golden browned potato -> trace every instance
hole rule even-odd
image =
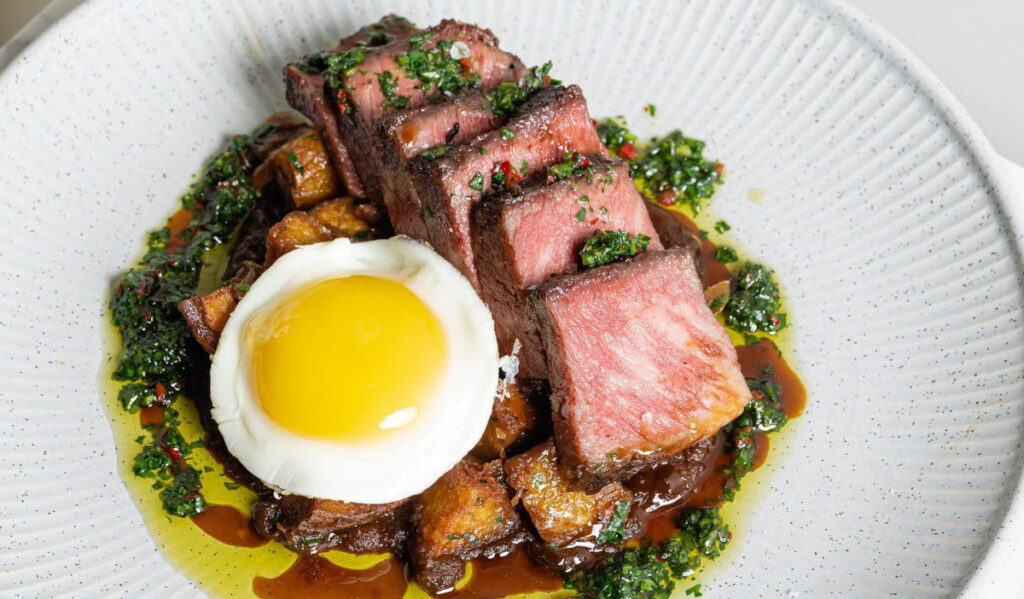
[[[483,436],[472,452],[474,456],[487,460],[503,457],[505,450],[522,439],[534,426],[536,422],[535,408],[522,396],[517,385],[513,384],[509,385],[506,395],[495,397],[491,417]]]
[[[324,146],[318,134],[312,130],[295,138],[276,151],[274,155],[275,178],[280,188],[296,207],[301,209],[310,207],[329,198],[336,197],[342,193],[341,185]]]
[[[198,296],[187,299],[179,303],[178,307],[195,338],[206,351],[213,353],[216,349],[220,335],[230,315],[241,298],[262,271],[262,267],[254,264],[246,264],[235,277],[224,286],[204,296]]]
[[[356,206],[352,197],[346,196],[321,203],[310,210],[309,214],[315,219],[324,225],[330,228],[334,237],[351,237],[370,230],[369,224],[357,216]]]
[[[504,481],[504,475],[500,461],[484,462],[472,457],[466,457],[416,499],[413,520],[417,530],[413,545],[413,560],[418,583],[429,592],[438,592],[454,585],[464,574],[464,562],[479,557],[493,557],[510,550],[513,545],[527,538],[521,527],[521,521],[510,500],[510,492]]]
[[[508,481],[528,514],[542,540],[547,544],[561,547],[583,539],[605,543],[621,543],[627,536],[628,512],[633,495],[619,483],[611,483],[592,495],[570,489],[568,481],[559,470],[553,441],[549,440],[506,461],[505,466]]]
[[[267,235],[265,265],[269,267],[279,257],[297,247],[333,239],[334,235],[329,227],[320,222],[308,213],[303,211],[294,211],[289,213],[280,221],[271,227]]]

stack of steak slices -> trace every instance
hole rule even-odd
[[[627,481],[636,473],[678,459],[740,414],[751,398],[731,342],[706,303],[693,242],[638,193],[625,163],[607,157],[579,87],[550,81],[546,67],[527,69],[517,57],[501,50],[492,32],[450,19],[423,31],[393,15],[343,40],[337,47],[285,67],[289,103],[312,121],[345,189],[367,205],[384,204],[394,231],[427,242],[464,273],[491,308],[502,353],[509,354],[520,342],[520,381],[550,392],[550,426],[537,422],[532,433],[508,435],[510,446],[488,449],[490,462],[468,457],[421,496],[387,506],[366,506],[302,498],[270,497],[257,506],[257,528],[305,552],[335,547],[407,551],[420,584],[433,593],[450,588],[464,575],[464,560],[504,555],[516,544],[526,544],[540,560],[554,567],[578,567],[583,562],[564,553],[584,546],[611,552],[642,528],[636,525],[637,500]],[[584,269],[579,254],[586,241],[606,230],[651,238],[644,252],[617,262]],[[196,297],[192,312],[214,322],[201,307],[219,305]],[[407,522],[408,542],[394,522]]]

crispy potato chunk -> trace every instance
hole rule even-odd
[[[247,289],[261,272],[261,267],[252,265],[243,269],[240,275],[227,284],[206,295],[189,298],[179,303],[178,307],[197,341],[207,352],[212,353],[216,350],[220,335],[230,315]]]
[[[628,537],[626,517],[633,495],[618,483],[611,483],[592,495],[570,489],[569,483],[559,470],[553,441],[549,440],[506,461],[505,468],[509,481],[543,541],[560,547],[584,539],[602,542],[620,543]]]
[[[296,207],[302,209],[310,207],[329,198],[336,197],[342,193],[342,188],[322,141],[316,132],[309,131],[287,143],[274,153],[275,178],[280,188]]]
[[[300,246],[331,240],[340,237],[349,237],[370,230],[370,226],[364,221],[356,216],[357,210],[352,197],[343,197],[323,203],[308,211],[292,211],[279,222],[272,226],[267,236],[265,264],[269,266],[282,255]]]
[[[267,237],[265,264],[268,267],[281,256],[297,247],[330,240],[334,238],[332,230],[305,211],[294,211],[287,215],[280,221],[271,227]]]
[[[427,590],[435,593],[452,586],[463,576],[466,561],[479,557],[493,557],[509,550],[513,545],[526,539],[519,516],[512,504],[500,461],[484,462],[471,457],[466,457],[417,498],[412,519],[418,528],[413,547],[413,558],[417,582]]]
[[[473,451],[473,455],[481,459],[488,460],[503,456],[505,451],[517,442],[523,439],[536,424],[536,410],[522,395],[517,385],[513,383],[508,388],[508,392],[503,396],[495,396],[491,417],[483,436]]]
[[[330,228],[334,237],[350,237],[371,229],[367,222],[359,217],[352,197],[346,196],[322,203],[311,209],[308,213],[320,223]]]

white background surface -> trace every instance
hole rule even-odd
[[[849,0],[852,4],[865,12],[896,36],[930,67],[964,104],[989,137],[997,151],[1019,163],[1024,163],[1024,0]],[[0,43],[6,41],[40,8],[46,4],[46,0],[0,0]]]

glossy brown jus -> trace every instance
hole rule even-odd
[[[781,403],[783,410],[789,419],[793,419],[800,416],[806,404],[806,391],[802,383],[786,362],[776,345],[769,339],[762,339],[756,344],[737,347],[737,352],[743,375],[748,378],[759,378],[762,374],[765,366],[772,366],[773,377],[780,385],[782,393]]]
[[[715,254],[718,246],[707,238],[695,222],[677,210],[669,210],[673,217],[686,229],[695,235],[700,242],[700,261],[704,276],[704,284],[707,289],[715,284],[724,281],[730,281],[735,278],[726,265],[715,258]]]
[[[472,574],[469,581],[460,589],[444,594],[443,598],[474,599],[500,599],[504,597],[543,591],[553,592],[562,589],[562,580],[546,568],[538,564],[522,549],[517,549],[507,556],[491,560],[480,560],[472,562]]]
[[[253,593],[261,599],[401,599],[404,595],[408,584],[404,566],[398,559],[391,557],[367,569],[357,570],[342,567],[319,555],[300,556],[293,565],[277,578],[255,577],[252,586]]]
[[[254,529],[250,517],[231,505],[207,505],[200,514],[190,517],[192,521],[208,535],[226,544],[239,547],[256,548],[267,544],[269,539],[258,534]]]

